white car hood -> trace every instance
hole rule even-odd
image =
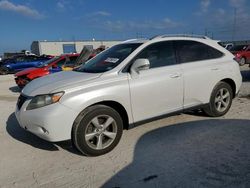
[[[64,88],[68,86],[75,85],[78,83],[80,84],[80,83],[88,81],[99,77],[102,74],[94,73],[87,73],[72,71],[61,71],[63,72],[56,73],[40,78],[34,80],[25,86],[23,90],[22,91],[23,94],[29,96],[34,96],[38,95],[51,93],[51,92],[60,88]]]

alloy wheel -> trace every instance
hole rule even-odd
[[[117,124],[116,122],[111,116],[107,115],[101,115],[94,117],[88,124],[86,128],[85,135],[84,134],[85,140],[86,142],[89,147],[96,150],[102,150],[110,146],[114,141],[117,135]]]
[[[228,107],[230,103],[230,91],[229,93],[228,89],[224,88],[222,88],[219,90],[218,91],[215,98],[215,106],[217,111],[220,112],[224,112]]]

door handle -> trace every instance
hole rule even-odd
[[[172,74],[171,73],[170,78],[178,78],[182,75],[178,73],[174,73],[176,74]]]

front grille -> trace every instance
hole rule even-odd
[[[22,109],[21,108],[24,103],[24,102],[29,98],[21,94],[18,99],[17,104],[18,109]]]

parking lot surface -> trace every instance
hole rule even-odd
[[[171,117],[149,123],[128,131],[125,130],[120,143],[113,151],[105,155],[97,157],[89,157],[83,156],[74,149],[69,141],[57,143],[51,143],[44,141],[20,128],[14,114],[15,106],[20,90],[15,86],[13,75],[1,76],[0,81],[0,176],[0,187],[116,187],[250,187],[250,70],[248,66],[242,67],[243,83],[239,96],[234,101],[231,109],[226,116],[219,118],[209,118],[198,112],[192,112]]]

